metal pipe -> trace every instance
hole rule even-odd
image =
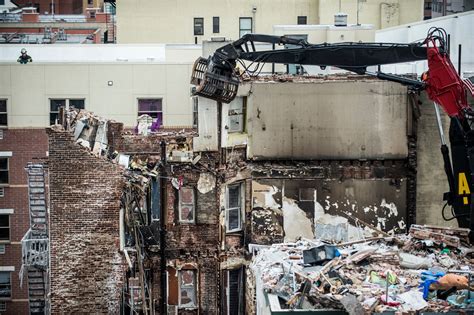
[[[442,145],[446,145],[445,137],[444,132],[442,125],[440,113],[439,107],[437,103],[435,101],[433,104],[435,111],[437,122],[440,138]]]
[[[160,206],[160,267],[161,285],[160,314],[167,314],[167,284],[166,261],[166,232],[165,228],[166,206],[166,176],[167,172],[166,167],[166,143],[163,139],[160,144],[161,146],[161,170],[160,187],[161,191]]]
[[[458,75],[461,76],[461,66],[462,50],[462,46],[460,43],[458,46]]]

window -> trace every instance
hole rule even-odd
[[[219,33],[220,31],[220,18],[218,17],[213,17],[213,33]]]
[[[195,219],[195,212],[194,193],[194,189],[187,187],[182,187],[179,191],[179,221],[187,223],[194,223]]]
[[[11,298],[11,272],[7,271],[8,272],[3,271],[1,272],[0,273],[0,298]]]
[[[196,96],[194,97],[193,98],[193,126],[194,128],[198,128],[198,97]]]
[[[5,0],[0,0],[0,5],[4,5],[5,4]]]
[[[180,270],[179,273],[179,307],[186,308],[193,308],[197,307],[196,296],[196,270]]]
[[[242,226],[241,213],[242,185],[240,182],[239,184],[231,185],[227,186],[226,211],[226,229],[228,233],[237,231],[241,230]]]
[[[6,303],[5,301],[1,301],[0,304],[0,311],[6,312],[7,308],[6,310]]]
[[[9,159],[4,157],[3,157],[1,158],[0,159],[0,185],[3,184],[9,184]]]
[[[194,34],[195,36],[200,35],[204,35],[204,18],[194,18]]]
[[[156,99],[139,99],[138,102],[138,116],[140,116],[146,114],[152,117],[158,126],[161,127],[162,125],[162,100],[163,99],[160,98]]]
[[[307,16],[298,16],[297,19],[297,24],[300,25],[306,25],[307,23]]]
[[[252,33],[252,18],[248,17],[243,17],[239,18],[239,37],[241,37],[246,34]]]
[[[8,126],[8,122],[7,107],[7,100],[3,100],[5,99],[1,100],[0,101],[0,127],[4,127]]]
[[[50,125],[54,125],[59,118],[59,108],[62,107],[67,107],[65,106],[73,107],[77,109],[85,109],[85,99],[50,99]]]
[[[0,254],[5,254],[6,250],[6,248],[5,244],[0,244]]]
[[[0,214],[0,241],[9,241],[10,239],[10,218],[8,214]]]
[[[244,292],[243,283],[243,268],[232,270],[228,270],[227,275],[227,286],[226,290],[227,290],[226,294],[227,298],[227,315],[240,315],[244,314],[244,309],[243,296]]]
[[[299,200],[302,201],[309,201],[314,202],[315,200],[315,189],[313,188],[300,188],[299,191]]]
[[[245,117],[247,97],[239,97],[230,103],[229,102],[228,119],[228,123],[227,128],[229,133],[238,132],[245,132]]]
[[[4,187],[0,187],[0,196],[2,199],[5,195],[5,192]]]

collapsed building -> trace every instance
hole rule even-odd
[[[328,77],[306,77],[274,76],[249,80],[243,84],[236,99],[228,105],[198,98],[198,130],[154,130],[147,118],[143,116],[135,130],[125,130],[123,124],[98,117],[86,111],[63,110],[61,124],[49,127],[49,250],[50,262],[49,268],[50,290],[46,303],[52,312],[101,312],[106,313],[131,312],[181,314],[253,314],[257,307],[255,280],[248,267],[252,257],[251,248],[285,242],[295,242],[302,239],[316,239],[334,242],[347,242],[378,234],[404,233],[416,218],[416,119],[419,105],[414,94],[409,94],[406,87],[393,83],[357,76],[340,75]]]

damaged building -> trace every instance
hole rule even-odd
[[[199,98],[193,99],[198,108],[196,129],[173,129],[154,128],[153,121],[143,115],[135,130],[127,130],[121,123],[101,118],[84,110],[63,109],[59,114],[61,123],[48,129],[49,143],[49,250],[51,260],[49,270],[50,292],[44,304],[53,312],[129,312],[181,314],[253,314],[256,308],[255,282],[248,268],[254,249],[266,245],[315,238],[337,242],[345,242],[378,234],[405,232],[415,218],[416,114],[418,104],[402,85],[367,78],[338,75],[327,77],[305,77],[275,76],[249,80],[241,87],[238,98],[228,105]]]

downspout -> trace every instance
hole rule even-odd
[[[161,146],[161,161],[160,184],[161,196],[160,205],[160,273],[161,279],[160,283],[161,289],[160,310],[160,314],[167,314],[167,284],[166,261],[166,239],[165,220],[166,210],[165,212],[166,204],[166,179],[167,175],[166,168],[166,143],[163,139],[160,144]]]

